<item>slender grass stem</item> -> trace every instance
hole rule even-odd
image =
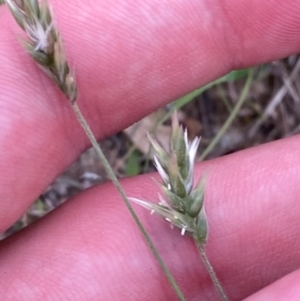
[[[136,223],[138,227],[145,239],[151,250],[165,274],[170,283],[181,301],[186,301],[184,296],[172,275],[159,254],[153,243],[142,224],[135,212],[128,199],[122,187],[110,165],[99,145],[93,133],[81,112],[76,102],[72,103],[71,104],[74,112],[78,120],[85,132],[100,159],[103,164],[105,169],[113,183],[117,189],[126,205]]]
[[[218,133],[213,139],[204,151],[200,157],[200,160],[204,160],[209,154],[212,150],[217,144],[228,129],[236,117],[240,109],[246,100],[252,81],[253,77],[254,69],[250,69],[249,72],[247,79],[242,92],[239,99],[231,113],[226,121],[221,128]]]
[[[195,241],[197,246],[202,260],[208,273],[209,273],[211,279],[214,285],[220,296],[222,301],[228,301],[228,299],[223,289],[221,284],[218,279],[214,270],[207,257],[205,250],[204,245],[200,243],[198,239],[195,238]]]

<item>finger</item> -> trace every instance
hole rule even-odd
[[[67,300],[78,294],[82,300],[104,299],[109,300],[175,300],[174,294],[117,193],[109,183],[91,189],[65,204],[60,208],[26,230],[4,241],[0,253],[0,273],[5,273],[5,277],[0,277],[0,294],[18,300],[18,296],[26,290],[28,296],[33,296],[37,289],[48,300]],[[205,197],[205,204],[209,226],[209,237],[206,249],[208,256],[224,288],[231,300],[241,300],[296,269],[300,266],[299,216],[300,212],[299,198],[300,190],[298,183],[300,172],[299,136],[251,149],[218,159],[206,162],[197,167],[195,179],[198,179],[202,171],[209,171]],[[217,300],[217,295],[205,270],[191,238],[179,235],[179,231],[171,229],[168,224],[141,208],[136,208],[138,213],[171,271],[188,299]],[[157,200],[157,186],[149,175],[123,180],[123,184],[128,195],[153,201]],[[42,295],[35,295],[32,299],[40,300]]]
[[[76,70],[80,95],[79,102],[98,139],[117,131],[173,99],[236,67],[242,67],[288,55],[299,50],[299,0],[269,2],[255,1],[250,4],[246,1],[210,1],[205,2],[167,1],[119,1],[111,3],[104,2],[56,1],[52,0],[52,4],[56,22],[63,36],[69,60]],[[1,113],[1,171],[0,178],[3,184],[1,199],[0,231],[12,224],[32,201],[43,191],[50,182],[70,164],[87,145],[86,138],[76,122],[68,105],[54,85],[46,78],[22,49],[16,38],[23,35],[10,15],[6,7],[0,7],[0,16],[4,28],[0,33],[0,57],[3,58],[0,73],[0,80],[2,87],[0,103]]]
[[[275,301],[294,300],[298,300],[300,295],[300,288],[299,284],[300,278],[300,271],[298,270],[294,272],[277,281],[269,286],[258,292],[249,298],[245,299],[245,301]]]

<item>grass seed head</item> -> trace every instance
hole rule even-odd
[[[196,137],[190,144],[188,141],[188,135],[187,130],[183,130],[182,126],[179,126],[178,118],[176,112],[172,117],[172,133],[170,141],[170,152],[168,153],[162,148],[153,136],[148,135],[150,142],[156,153],[154,157],[156,167],[162,179],[163,183],[160,185],[163,192],[164,197],[160,197],[160,203],[158,204],[135,198],[129,198],[134,202],[151,211],[161,216],[172,225],[181,229],[181,233],[183,236],[186,232],[197,237],[198,241],[204,244],[207,238],[207,226],[206,217],[203,204],[204,202],[205,176],[201,178],[193,190],[194,170],[194,166],[196,154],[200,142],[200,138]]]
[[[73,104],[77,98],[77,87],[74,75],[70,68],[65,56],[62,40],[61,39],[59,33],[53,23],[52,12],[47,0],[43,0],[39,2],[36,0],[5,0],[13,16],[18,24],[27,33],[27,40],[21,42],[23,46],[29,54],[42,69],[57,85],[60,89]]]

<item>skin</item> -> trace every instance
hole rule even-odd
[[[208,1],[164,0],[122,1],[71,1],[52,0],[51,4],[57,25],[63,37],[69,61],[75,66],[80,94],[79,104],[99,139],[115,133],[176,98],[234,69],[251,66],[297,53],[300,48],[300,0],[251,1],[241,0]],[[0,243],[0,294],[3,300],[178,300],[145,243],[117,192],[111,184],[107,183],[87,190],[31,226]],[[300,242],[299,238],[300,192],[299,136],[290,138],[243,151],[198,165],[196,169],[196,180],[208,167],[210,171],[206,192],[206,207],[210,228],[207,253],[227,293],[231,300],[300,300]],[[1,30],[0,35],[1,68],[0,121],[0,178],[1,182],[0,213],[0,231],[7,229],[62,171],[66,169],[89,145],[67,102],[58,90],[21,48],[16,38],[24,35],[3,5],[0,9]],[[162,256],[188,300],[217,300],[217,295],[200,261],[196,248],[190,238],[182,237],[162,220],[135,206],[136,210]],[[157,187],[149,175],[122,180],[122,184],[129,195],[150,200],[157,200]]]

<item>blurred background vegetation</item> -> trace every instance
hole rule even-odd
[[[150,146],[146,136],[147,131],[153,133],[163,146],[167,147],[171,130],[170,125],[170,117],[174,109],[178,110],[180,122],[188,129],[190,140],[197,135],[202,137],[198,154],[198,161],[214,158],[228,154],[257,145],[297,134],[300,132],[300,82],[299,78],[300,58],[297,54],[284,59],[253,68],[231,72],[225,76],[177,100],[146,117],[139,122],[119,133],[104,140],[100,144],[116,174],[120,177],[133,176],[154,171]],[[19,221],[4,233],[0,234],[1,239],[26,226],[55,208],[77,193],[97,184],[107,180],[106,174],[93,149],[89,149],[63,174],[57,178],[20,219]]]

